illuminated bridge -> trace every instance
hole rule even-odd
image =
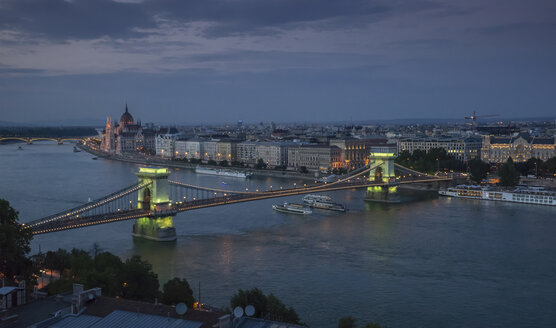
[[[66,141],[73,141],[82,142],[86,139],[88,138],[84,137],[58,137],[60,138],[54,137],[39,137],[41,136],[34,137],[12,136],[0,136],[0,145],[2,141],[20,141],[25,142],[28,144],[33,144],[33,142],[38,141],[53,141],[59,143],[57,144],[62,144]]]
[[[125,220],[136,219],[133,229],[134,236],[160,241],[176,240],[173,218],[178,212],[252,201],[296,195],[351,189],[367,189],[367,199],[377,201],[395,201],[397,186],[405,184],[451,181],[451,178],[432,176],[411,170],[393,163],[393,153],[372,152],[369,165],[346,177],[339,178],[335,181],[296,185],[291,188],[278,187],[265,190],[226,190],[215,188],[198,186],[168,179],[170,173],[167,168],[151,168],[141,167],[138,173],[138,183],[77,207],[33,221],[24,224],[32,229],[33,234],[41,234]],[[398,176],[393,175],[396,168]]]

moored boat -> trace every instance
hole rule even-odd
[[[310,206],[310,207],[315,208],[329,210],[345,212],[346,210],[345,205],[333,202],[332,203],[332,199],[328,196],[310,194],[303,197],[302,200]]]
[[[496,188],[476,186],[461,185],[447,189],[439,190],[439,195],[461,198],[475,199],[510,202],[541,205],[556,206],[556,192],[544,189],[543,187],[533,187],[519,186],[512,190],[508,190],[500,188]]]
[[[312,213],[311,209],[308,207],[301,204],[289,203],[285,202],[284,204],[276,204],[272,205],[272,208],[277,211],[282,212],[295,214],[308,215]]]
[[[250,172],[242,171],[238,171],[227,169],[218,169],[206,168],[196,167],[195,172],[197,173],[215,175],[231,177],[244,178],[248,178],[253,174]]]

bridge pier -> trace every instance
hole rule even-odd
[[[32,145],[33,142],[31,138],[27,138],[26,142],[28,145]]]
[[[384,146],[378,147],[371,147],[371,151],[369,155],[369,166],[374,168],[369,171],[369,181],[373,181],[377,183],[386,183],[383,185],[368,187],[367,190],[365,199],[368,201],[391,203],[400,203],[400,198],[397,192],[398,187],[398,183],[393,182],[395,179],[394,163],[396,147]]]
[[[176,240],[176,231],[173,225],[173,216],[176,212],[172,209],[169,197],[169,191],[168,176],[171,174],[167,168],[149,168],[141,167],[137,174],[140,184],[150,184],[138,192],[138,209],[149,209],[151,214],[147,216],[136,219],[133,228],[133,236],[156,241],[172,241]]]

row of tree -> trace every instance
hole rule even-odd
[[[445,149],[441,148],[433,148],[428,151],[418,149],[412,152],[412,153],[406,150],[400,152],[395,160],[396,163],[423,173],[433,174],[438,171],[461,171],[465,170],[465,164],[447,153]]]

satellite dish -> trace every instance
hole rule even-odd
[[[235,308],[233,312],[235,317],[238,318],[242,317],[244,313],[243,308],[242,308],[239,306]]]
[[[176,305],[176,313],[179,315],[184,315],[187,311],[187,305],[181,302]]]
[[[245,310],[245,314],[248,316],[253,316],[255,313],[255,309],[253,305],[249,305],[247,306],[246,306]]]

